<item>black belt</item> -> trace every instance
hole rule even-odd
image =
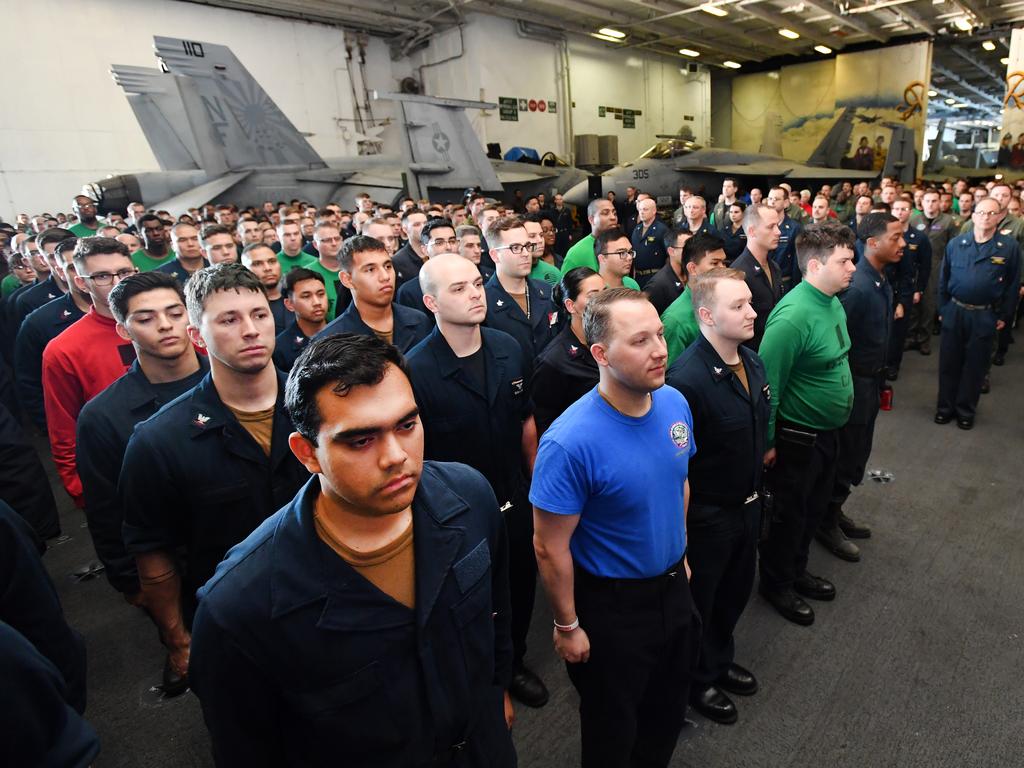
[[[458,755],[466,749],[467,743],[467,739],[451,746],[444,750],[435,753],[429,765],[447,764],[454,760]]]
[[[990,304],[984,305],[971,304],[963,302],[952,296],[951,301],[958,306],[966,310],[971,311],[991,310],[994,307]]]
[[[575,581],[591,589],[605,591],[622,591],[626,590],[641,591],[660,590],[672,584],[679,573],[686,573],[683,564],[685,554],[677,562],[663,573],[653,577],[641,578],[615,578],[601,577],[594,575],[577,565],[575,569]]]
[[[882,375],[884,371],[884,367],[880,367],[876,369],[858,368],[851,366],[851,372],[853,376],[864,378],[876,378]]]
[[[690,500],[691,505],[709,506],[727,508],[742,508],[758,500],[760,496],[758,492],[754,491],[753,493],[744,499],[739,500],[733,499],[724,499],[720,496],[695,494],[691,495]]]

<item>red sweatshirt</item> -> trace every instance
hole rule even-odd
[[[47,344],[42,357],[42,379],[45,411],[52,455],[65,488],[78,508],[83,508],[82,487],[76,467],[76,424],[78,415],[85,404],[128,370],[135,357],[134,347],[116,333],[116,321],[98,314],[92,306],[86,315],[67,328]]]

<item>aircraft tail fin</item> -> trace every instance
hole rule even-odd
[[[855,107],[846,107],[840,115],[838,119],[806,161],[807,165],[830,168],[839,168],[841,159],[846,156],[853,127],[853,122],[855,111]]]
[[[941,118],[938,123],[936,136],[930,147],[929,157],[924,170],[930,173],[939,172],[944,165],[942,147],[946,124],[946,118]]]
[[[189,123],[193,128],[200,156],[206,158],[223,157],[223,168],[202,167],[209,173],[273,166],[305,166],[309,168],[323,168],[327,165],[227,46],[158,36],[154,38],[156,54],[165,70],[176,76]]]
[[[163,171],[199,169],[200,156],[180,97],[171,77],[155,69],[115,64],[111,69],[114,82],[122,88],[152,151]]]
[[[401,121],[400,132],[403,157],[408,170],[406,186],[409,195],[416,198],[429,197],[428,189],[459,190],[478,185],[485,191],[501,192],[502,187],[494,169],[468,119],[466,108],[493,109],[497,106],[491,103],[407,94],[374,92],[374,98],[396,102],[398,116]]]
[[[891,123],[884,123],[883,126],[890,128],[892,132],[887,152],[885,165],[882,172],[883,176],[894,177],[906,184],[912,184],[917,174],[917,154],[914,130],[902,125]]]

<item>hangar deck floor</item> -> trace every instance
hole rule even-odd
[[[865,482],[847,505],[852,515],[872,525],[875,536],[862,544],[862,562],[848,565],[812,544],[811,570],[836,582],[839,597],[834,603],[814,604],[818,621],[808,629],[785,622],[755,595],[739,627],[737,660],[758,674],[762,691],[750,699],[736,697],[741,719],[735,726],[718,726],[696,715],[684,732],[672,766],[774,767],[793,766],[1003,767],[1021,764],[1020,712],[1024,711],[1024,600],[1020,588],[1024,577],[1024,331],[1004,367],[993,369],[993,393],[984,396],[974,431],[932,424],[938,358],[908,353],[896,391],[895,411],[881,414],[870,466],[894,473],[891,483]],[[198,702],[192,693],[163,703],[149,691],[158,680],[162,654],[148,619],[116,597],[102,578],[76,583],[69,574],[95,555],[81,516],[54,485],[64,507],[62,524],[72,539],[50,550],[45,561],[58,586],[68,620],[87,638],[89,654],[89,719],[99,732],[103,746],[96,768],[212,766]],[[519,707],[514,735],[524,768],[578,765],[578,725],[575,694],[550,646],[550,613],[539,598],[528,662],[546,679],[553,697],[542,711]]]

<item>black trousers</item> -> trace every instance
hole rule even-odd
[[[674,574],[645,580],[598,579],[577,568],[575,580],[575,598],[578,617],[590,640],[591,650],[588,662],[567,665],[568,674],[579,695],[583,768],[663,767],[668,765],[683,725],[689,696],[690,678],[699,651],[700,619],[693,607],[684,569],[680,562]]]
[[[805,573],[810,543],[831,498],[836,470],[839,447],[837,430],[818,432],[813,445],[804,445],[784,439],[782,433],[785,422],[778,422],[776,433],[777,459],[771,474],[771,484],[775,497],[773,515],[768,538],[760,544],[760,572],[762,589],[783,590],[791,588],[794,580]],[[797,430],[808,431],[805,427],[794,425]]]
[[[852,487],[859,485],[863,479],[873,443],[873,435],[880,406],[880,380],[873,378],[854,378],[855,396],[850,418],[847,424],[838,431],[839,453],[832,497],[833,504],[838,505],[833,511],[835,516],[828,522],[833,525],[838,524],[838,506],[842,505],[850,495]]]
[[[996,315],[991,309],[969,310],[950,301],[943,309],[939,367],[939,386],[937,412],[963,419],[974,419],[984,378],[989,369],[990,359],[996,331]]]
[[[534,608],[537,576],[537,567],[533,539],[533,511],[525,491],[514,499],[512,507],[504,512],[509,548],[509,573],[511,616],[511,631],[515,664],[521,663],[526,653],[526,641]]]
[[[904,348],[910,326],[910,308],[905,307],[905,313],[903,317],[897,320],[893,319],[886,358],[886,367],[898,371],[902,363]]]
[[[722,677],[734,659],[735,647],[733,633],[749,599],[756,569],[757,544],[760,530],[761,504],[759,500],[737,507],[704,506],[691,502],[687,517],[687,558],[692,571],[690,586],[693,602],[701,617],[702,631],[699,660],[693,676],[694,683],[707,686]]]

